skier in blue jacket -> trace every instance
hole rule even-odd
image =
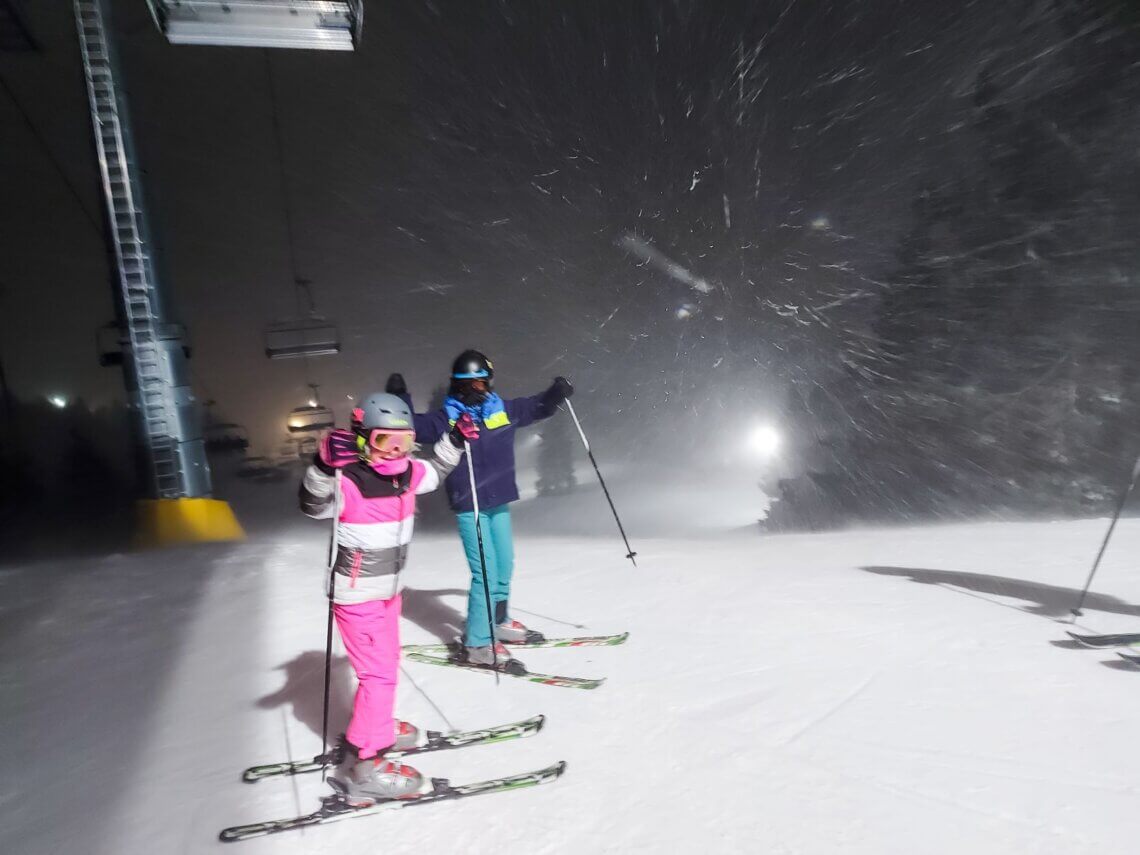
[[[542,636],[509,616],[510,585],[513,572],[514,554],[509,503],[519,498],[515,472],[514,439],[516,430],[553,415],[561,403],[572,395],[573,387],[565,377],[556,377],[549,388],[540,394],[504,400],[494,390],[493,363],[479,351],[465,350],[453,362],[449,392],[440,411],[413,415],[417,443],[432,444],[445,434],[465,412],[480,427],[480,442],[471,446],[487,574],[495,625],[495,640],[490,637],[474,511],[467,468],[462,462],[447,478],[445,484],[450,506],[455,514],[471,574],[464,645],[467,661],[473,664],[521,670],[502,643],[541,640]],[[402,397],[411,407],[411,399],[401,374],[392,374],[385,390]]]

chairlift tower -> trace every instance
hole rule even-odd
[[[153,499],[209,497],[211,486],[196,402],[187,379],[186,360],[178,328],[169,322],[154,262],[153,251],[125,101],[118,84],[119,68],[112,36],[105,19],[102,0],[75,0],[75,13],[110,236],[118,277],[118,301],[124,344],[123,360],[131,406],[137,410],[149,464],[149,491]]]
[[[164,291],[156,271],[140,172],[136,159],[114,34],[107,21],[105,0],[73,0],[111,243],[117,271],[117,298],[122,326],[123,362],[132,406],[137,410],[149,465],[150,490],[154,501],[144,507],[144,539],[160,542],[240,538],[241,530],[226,504],[213,500],[197,401],[189,385],[180,328],[170,322],[164,307]],[[352,50],[359,38],[363,14],[361,0],[147,0],[154,20],[172,43]]]

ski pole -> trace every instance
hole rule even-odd
[[[593,466],[619,530],[627,551],[626,557],[636,566],[635,557],[637,553],[632,550],[613,502],[590,446],[571,402],[566,398],[565,403],[577,429],[583,445]]]
[[[333,633],[336,566],[339,544],[338,539],[339,505],[341,486],[342,470],[337,468],[335,475],[333,502],[333,525],[330,539],[328,609],[326,640],[322,729],[322,746],[320,759],[324,766],[330,765],[327,750],[327,735],[330,701],[331,673],[331,653]]]
[[[473,466],[472,451],[469,441],[465,439],[464,444],[474,513],[476,534],[488,621],[492,654],[493,669],[496,674],[496,686],[499,682],[496,643],[494,628],[494,622],[480,519],[480,512]]]
[[[1136,482],[1140,475],[1140,457],[1138,457],[1131,472],[1131,477],[1127,487],[1123,493],[1098,552],[1076,607],[1072,611],[1073,616],[1082,616],[1081,608],[1083,604],[1117,522],[1126,504]]]

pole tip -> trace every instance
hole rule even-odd
[[[1082,611],[1076,608],[1071,610],[1071,614],[1077,617],[1079,617],[1083,615]]]

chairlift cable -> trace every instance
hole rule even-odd
[[[289,185],[285,160],[284,144],[280,125],[278,103],[270,50],[264,48],[263,53],[265,61],[270,101],[272,126],[278,162],[283,214],[290,271],[294,288],[294,295],[299,317],[304,314],[301,296],[302,291],[307,291],[310,315],[315,306],[307,280],[303,280],[298,273]],[[303,374],[306,385],[311,387],[309,357],[302,354]]]
[[[0,74],[0,87],[6,94],[25,125],[61,179],[87,220],[93,228],[100,241],[104,240],[104,228],[92,212],[52,149],[4,77]]]

